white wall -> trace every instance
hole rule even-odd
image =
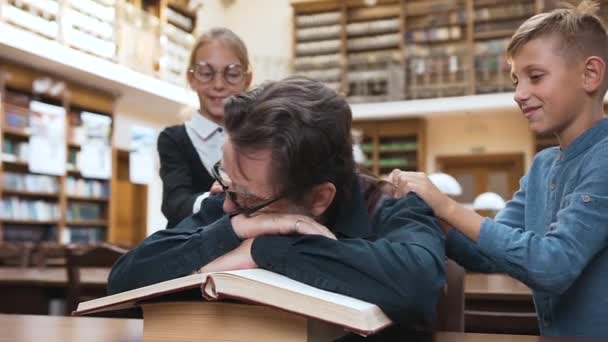
[[[223,26],[232,30],[241,37],[247,46],[254,69],[254,78],[253,83],[257,84],[265,80],[283,78],[289,74],[292,48],[292,9],[289,1],[285,0],[207,0],[199,11],[199,30],[203,31],[215,26]]]
[[[518,110],[514,110],[496,114],[474,114],[454,116],[427,117],[426,158],[426,172],[436,172],[436,157],[441,156],[451,156],[481,154],[519,153],[525,152],[525,170],[529,168],[534,154],[533,137],[529,130],[527,122]]]
[[[157,135],[164,127],[175,124],[179,121],[177,113],[169,113],[165,119],[161,120],[156,117],[152,119],[144,113],[136,113],[122,109],[119,101],[117,105],[115,116],[114,137],[114,146],[119,149],[130,150],[130,129],[131,125],[136,125],[149,127],[155,130]],[[162,199],[162,184],[158,172],[159,165],[158,154],[155,154],[155,176],[151,184],[148,185],[147,219],[148,235],[157,230],[162,229],[166,226],[166,220],[160,211]]]

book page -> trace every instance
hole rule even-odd
[[[376,306],[376,305],[343,295],[319,289],[294,280],[276,273],[261,269],[248,269],[246,270],[240,270],[219,272],[216,274],[237,276],[255,281],[261,283],[269,284],[276,287],[285,289],[289,291],[299,293],[325,301],[334,303],[360,311],[368,310]],[[208,276],[214,277],[213,273]]]

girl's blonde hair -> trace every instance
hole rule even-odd
[[[241,38],[229,29],[221,27],[216,27],[202,33],[194,44],[189,58],[188,71],[192,68],[195,62],[196,53],[199,48],[214,41],[218,41],[230,49],[238,58],[243,68],[247,74],[251,73],[251,66],[247,49]]]

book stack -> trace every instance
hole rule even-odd
[[[391,325],[391,320],[375,305],[353,298],[312,287],[272,272],[260,269],[251,269],[192,275],[81,303],[73,315],[85,315],[98,312],[124,309],[141,305],[144,315],[144,341],[249,341],[253,342],[332,341],[350,332],[365,336],[373,334]],[[206,301],[187,301],[177,302],[162,300],[163,296],[198,288]]]

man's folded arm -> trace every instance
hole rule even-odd
[[[239,246],[241,241],[235,233],[230,223],[230,218],[226,215],[207,226],[188,227],[182,223],[171,229],[157,231],[136,247],[120,258],[113,267],[108,280],[108,293],[113,294],[156,283],[176,278],[190,274],[220,256]]]

